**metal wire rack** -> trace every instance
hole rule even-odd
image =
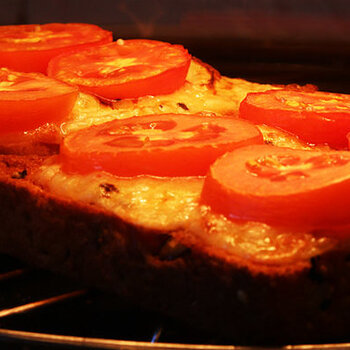
[[[113,297],[94,291],[83,289],[77,284],[59,276],[50,273],[29,268],[8,256],[0,255],[0,349],[23,349],[27,350],[48,349],[77,349],[162,350],[260,350],[268,348],[239,346],[224,344],[217,345],[217,340],[196,332],[163,317],[124,303],[118,303]],[[286,346],[277,349],[294,350],[339,349],[350,350],[350,344],[296,345]]]

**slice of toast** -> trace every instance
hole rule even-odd
[[[86,176],[63,174],[55,158],[13,155],[0,157],[0,217],[2,224],[0,239],[0,251],[16,256],[34,265],[64,274],[89,285],[113,292],[118,296],[181,320],[196,328],[202,329],[239,344],[274,344],[306,342],[339,341],[346,339],[349,318],[350,286],[347,277],[350,267],[348,263],[349,249],[346,242],[311,232],[297,232],[256,223],[234,223],[200,205],[198,201],[203,178],[155,178],[143,176],[129,179],[119,178],[103,173],[97,173]],[[306,147],[288,135],[280,138],[282,143],[297,147]],[[277,130],[264,133],[275,136],[267,141],[276,143],[279,139]]]
[[[64,274],[92,286],[116,293],[120,297],[179,319],[196,328],[205,330],[239,344],[274,344],[306,342],[339,341],[345,340],[348,333],[350,284],[347,279],[349,250],[348,243],[313,232],[293,232],[289,230],[251,222],[245,223],[233,222],[211,212],[209,208],[198,204],[203,178],[158,178],[143,176],[128,179],[115,177],[101,172],[85,176],[64,174],[54,158],[43,154],[29,155],[0,155],[0,218],[2,225],[0,236],[0,251],[20,258],[34,265]],[[223,115],[236,113],[240,102],[249,91],[264,91],[274,87],[219,76],[219,72],[194,59],[184,87],[171,95],[142,97],[136,100],[112,101],[81,94],[70,118],[62,127],[62,136],[74,130],[113,119],[155,113],[195,113]],[[266,142],[278,145],[299,148],[309,147],[289,135],[265,126],[260,126]],[[58,145],[53,136],[51,145]]]

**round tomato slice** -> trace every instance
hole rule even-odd
[[[163,42],[147,40],[119,40],[112,43],[57,57],[50,62],[48,70],[48,75],[78,86],[83,90],[111,99],[134,98],[146,95],[155,95],[171,93],[183,85],[190,65],[191,57],[187,51],[181,45],[173,45]]]
[[[346,135],[350,130],[350,95],[322,92],[309,92],[285,90],[275,90],[262,93],[251,93],[242,101],[239,112],[241,118],[247,119],[259,124],[265,124],[280,128],[296,135],[305,141],[314,144],[326,144],[336,149],[343,149],[347,147]]]
[[[46,73],[48,63],[51,58],[69,50],[88,47],[88,46],[107,43],[113,41],[112,33],[94,25],[79,23],[69,23],[65,24],[55,23],[40,25],[13,25],[0,27],[0,67],[7,67],[16,70],[26,72],[37,72]]]
[[[350,196],[346,195],[350,192],[350,152],[332,151],[325,152],[287,149],[263,145],[257,145],[241,148],[226,154],[213,164],[205,181],[201,196],[202,202],[210,205],[214,211],[221,213],[232,219],[239,219],[253,221],[258,221],[274,225],[295,226],[304,228],[327,227],[350,224]]]
[[[31,130],[47,123],[59,123],[69,114],[75,103],[78,93],[77,88],[48,77],[40,73],[22,73],[13,71],[6,68],[0,68],[0,133],[3,134],[15,132],[21,132]]]
[[[161,176],[180,176],[205,175],[210,165],[217,157],[234,148],[254,143],[262,143],[263,139],[261,133],[254,125],[238,119],[228,118],[213,118],[194,115],[184,115],[169,114],[165,115],[154,115],[130,118],[122,120],[116,120],[78,131],[67,136],[61,146],[61,157],[64,171],[86,173],[98,170],[103,170],[119,176],[132,176],[146,174]]]

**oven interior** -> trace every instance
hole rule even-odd
[[[187,349],[196,348],[198,344],[206,344],[207,350],[221,350],[230,349],[229,343],[198,331],[149,310],[145,310],[138,307],[119,300],[114,296],[94,290],[89,290],[77,283],[55,274],[30,267],[15,259],[6,255],[0,255],[0,348],[29,350],[36,349],[86,348],[103,349],[138,349],[146,346],[151,347],[156,344],[156,349],[163,343],[173,344],[177,347]],[[53,337],[49,335],[66,335],[66,337]]]

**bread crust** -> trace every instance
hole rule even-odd
[[[150,309],[156,310],[183,321],[196,328],[204,329],[238,344],[278,344],[307,342],[340,341],[347,339],[350,301],[350,284],[347,277],[350,269],[348,249],[334,249],[317,257],[285,267],[264,266],[238,258],[225,258],[225,254],[218,254],[214,247],[206,246],[186,231],[167,232],[151,230],[126,221],[99,208],[52,195],[32,183],[31,177],[43,160],[39,157],[2,156],[0,164],[0,219],[2,223],[0,238],[0,250],[24,260],[34,265],[69,276],[91,286],[114,292],[119,296]],[[25,169],[27,175],[19,176]]]

